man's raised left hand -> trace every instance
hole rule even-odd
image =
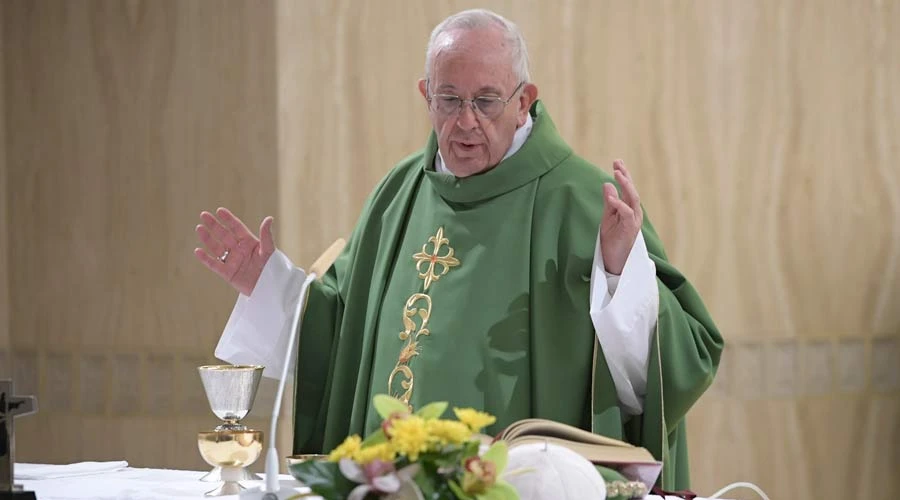
[[[612,183],[604,183],[604,195],[605,201],[600,230],[601,247],[605,269],[609,274],[620,275],[642,225],[643,219],[643,214],[638,193],[629,173],[621,159],[613,162],[614,177],[621,188],[622,194],[620,198],[615,187]]]

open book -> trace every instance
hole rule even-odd
[[[616,470],[628,479],[640,481],[649,487],[655,483],[662,468],[662,462],[657,461],[648,450],[619,440],[595,434],[585,430],[550,420],[540,419],[524,419],[511,424],[497,436],[495,440],[505,440],[510,448],[526,443],[549,443],[566,447],[582,456],[592,463]]]

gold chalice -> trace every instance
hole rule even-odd
[[[243,488],[238,481],[244,480],[243,469],[254,463],[260,455],[262,450],[263,435],[262,431],[244,430],[221,430],[217,431],[203,432],[198,433],[198,446],[201,456],[209,465],[220,468],[219,474],[223,484],[217,488],[206,493],[206,496],[214,496],[239,494]]]
[[[263,370],[263,366],[249,365],[207,365],[198,368],[199,373],[212,411],[223,422],[212,431],[198,433],[198,439],[201,455],[209,464],[215,467],[200,480],[213,482],[224,481],[224,486],[209,492],[207,496],[230,494],[241,489],[237,481],[261,479],[245,468],[258,458],[262,446],[263,436],[262,432],[249,429],[240,421],[251,411]]]

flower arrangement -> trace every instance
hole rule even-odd
[[[396,500],[519,500],[518,492],[502,478],[507,460],[507,447],[504,441],[496,441],[483,454],[479,454],[480,440],[477,435],[482,429],[496,421],[493,416],[473,409],[453,408],[457,420],[441,419],[449,405],[445,402],[430,403],[412,414],[405,403],[386,395],[376,395],[373,400],[374,407],[383,420],[381,429],[364,439],[357,435],[350,436],[330,453],[326,461],[308,461],[290,466],[292,475],[311,488],[312,492],[328,500],[346,499],[353,500],[373,499]]]

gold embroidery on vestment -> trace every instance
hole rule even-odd
[[[432,310],[432,301],[430,296],[425,293],[413,293],[405,303],[402,319],[404,328],[399,334],[399,339],[406,342],[400,352],[397,363],[389,376],[388,385],[389,393],[403,402],[412,409],[409,403],[414,389],[414,374],[409,365],[413,358],[420,354],[419,337],[431,335],[428,326]],[[424,292],[428,290],[431,285],[449,272],[451,268],[459,266],[461,262],[454,257],[454,249],[449,246],[449,240],[445,238],[443,227],[439,227],[435,235],[430,237],[420,252],[413,255],[419,277],[424,280]],[[448,251],[443,255],[438,255],[445,244]],[[427,251],[428,243],[433,243],[433,253]],[[422,268],[424,263],[429,263],[427,268],[423,273]],[[440,265],[439,272],[435,272]]]
[[[408,341],[401,350],[397,364],[391,373],[388,380],[390,394],[408,405],[413,391],[414,375],[408,365],[411,360],[420,353],[418,339],[422,335],[430,335],[427,325],[430,318],[432,306],[431,298],[427,295],[422,293],[417,293],[409,297],[405,305],[403,316],[404,330],[400,332],[399,339]],[[395,378],[398,374],[403,376],[399,381],[399,387],[395,387]],[[418,325],[416,319],[420,319],[422,324]]]
[[[425,280],[425,284],[424,289],[427,291],[432,283],[438,280],[452,268],[460,265],[459,260],[453,257],[454,251],[452,247],[449,247],[449,240],[444,237],[444,228],[440,227],[435,236],[429,237],[428,242],[433,244],[433,253],[428,253],[427,249],[428,243],[424,244],[421,252],[414,254],[413,257],[416,262],[416,269],[419,273],[419,277]],[[447,253],[443,255],[439,255],[440,249],[444,244],[448,244]],[[427,271],[423,272],[421,268],[423,263],[428,263]],[[440,273],[435,274],[435,268],[440,265]]]

